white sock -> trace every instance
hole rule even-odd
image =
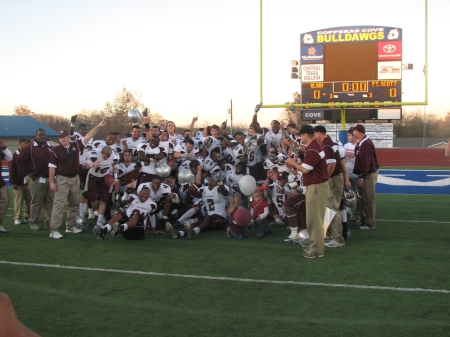
[[[171,214],[177,214],[178,212],[178,210],[176,209],[174,210],[173,210]]]
[[[126,224],[127,223],[123,224],[123,231],[126,231],[128,229],[128,225]]]
[[[347,222],[347,213],[345,209],[341,211],[341,216],[342,222]]]
[[[178,221],[181,223],[187,219],[191,218],[196,213],[193,207],[192,209],[190,209],[179,218]]]
[[[111,226],[108,224],[104,226],[106,227],[108,232],[112,231],[111,230]]]
[[[291,235],[294,235],[298,233],[298,227],[290,227],[291,233]]]
[[[168,218],[168,216],[163,216],[162,219],[167,220]]]
[[[180,238],[185,236],[185,233],[182,231],[177,232],[179,233]]]
[[[282,219],[279,217],[277,217],[275,221],[278,223],[283,223]]]
[[[100,222],[104,222],[105,220],[104,215],[99,214],[98,217],[98,221]]]
[[[200,232],[200,228],[196,227],[192,230],[194,230],[195,234],[199,234]]]
[[[94,213],[93,208],[88,208],[88,211],[89,217],[93,217],[94,215]]]
[[[183,222],[185,220],[193,217],[195,213],[195,211],[192,207],[190,210],[185,213],[181,216],[180,217],[178,220],[179,222]]]
[[[79,206],[79,215],[83,218],[85,217],[85,213],[87,208],[87,204],[83,203],[80,203]]]

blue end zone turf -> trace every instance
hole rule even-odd
[[[381,170],[379,172],[378,180],[376,188],[376,193],[405,194],[431,194],[450,195],[450,170]]]

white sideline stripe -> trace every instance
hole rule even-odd
[[[376,219],[377,222],[401,222],[424,223],[435,223],[450,224],[450,222],[440,221],[431,221],[413,220],[396,220]]]
[[[90,271],[116,273],[142,275],[157,276],[173,277],[226,281],[256,283],[277,284],[311,286],[320,286],[327,287],[348,288],[362,289],[375,290],[386,290],[410,292],[418,292],[439,293],[450,294],[450,290],[416,288],[403,288],[379,286],[350,285],[344,284],[333,284],[308,282],[286,281],[266,280],[223,277],[204,276],[192,275],[174,274],[150,272],[137,271],[109,269],[81,267],[46,264],[26,263],[6,261],[0,260],[0,264],[4,264],[22,266],[41,267]]]

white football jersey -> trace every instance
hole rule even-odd
[[[225,164],[226,181],[225,183],[229,186],[231,187],[238,184],[240,180],[243,176],[243,174],[239,174],[239,175],[235,173],[235,168],[234,166],[229,164]]]
[[[223,157],[227,159],[228,163],[234,166],[239,162],[238,157],[237,159],[236,155],[234,151],[234,148],[227,147],[223,149],[222,152]]]
[[[132,153],[133,157],[137,157],[137,149],[139,145],[140,144],[144,143],[148,143],[146,139],[142,137],[139,137],[136,141],[131,137],[129,137],[125,139],[129,150],[132,150]]]
[[[208,136],[204,138],[202,142],[203,144],[206,148],[209,155],[211,154],[212,150],[216,149],[214,148],[219,148],[220,151],[222,151],[222,142],[212,136]]]
[[[144,155],[149,154],[156,154],[165,153],[165,157],[167,158],[167,154],[164,147],[160,146],[153,148],[147,143],[142,143],[138,145],[137,152],[138,153],[142,152]],[[153,159],[155,158],[150,158],[149,162],[140,161],[141,165],[142,165],[141,172],[143,172],[149,174],[156,174],[156,164],[159,160]]]
[[[283,187],[277,184],[279,183],[275,182],[270,185],[269,184],[270,192],[270,197],[272,200],[277,209],[278,213],[282,218],[286,215],[284,211],[284,202],[286,199],[286,197],[284,193],[280,193],[280,191],[289,192],[291,190],[287,184]]]
[[[219,215],[225,218],[227,217],[226,208],[227,201],[227,197],[220,194],[218,185],[211,190],[207,187],[205,187],[202,194],[202,198],[207,210],[208,215]],[[229,190],[229,186],[223,185],[228,190]]]
[[[170,186],[164,183],[162,183],[157,191],[154,191],[152,187],[152,183],[151,182],[147,183],[143,183],[138,186],[138,194],[144,185],[145,186],[150,189],[150,199],[157,203],[163,198],[165,198],[171,194],[171,190]]]
[[[150,217],[156,212],[157,206],[155,202],[149,197],[145,202],[141,202],[138,195],[132,194],[130,196],[131,201],[128,205],[127,210],[126,208],[126,213],[129,218],[136,214],[140,215],[143,219],[143,224],[147,227],[151,227]]]
[[[281,129],[278,133],[274,133],[273,131],[266,128],[264,128],[265,133],[264,134],[264,138],[265,136],[267,146],[269,147],[272,145],[279,146],[281,143],[282,138],[282,134]]]
[[[108,174],[111,168],[118,165],[120,157],[117,153],[113,152],[108,159],[104,160],[101,154],[102,149],[95,149],[91,150],[89,155],[92,162],[98,162],[100,166],[96,168],[94,167],[90,168],[87,175],[91,174],[97,177],[103,177]]]

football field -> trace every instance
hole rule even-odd
[[[21,322],[43,336],[289,336],[298,334],[336,336],[447,336],[450,328],[450,219],[449,215],[450,197],[439,195],[405,195],[377,194],[377,230],[360,231],[354,222],[348,222],[352,235],[344,248],[326,248],[325,258],[308,260],[302,257],[302,248],[282,241],[288,232],[283,228],[271,228],[273,232],[258,240],[251,229],[244,240],[228,239],[223,232],[203,232],[191,241],[186,238],[174,240],[168,235],[155,237],[148,234],[143,241],[131,241],[109,236],[102,242],[98,242],[91,229],[80,234],[65,234],[61,240],[49,239],[47,230],[32,232],[27,225],[13,226],[11,203],[5,227],[10,231],[0,236],[0,291],[9,294]]]

